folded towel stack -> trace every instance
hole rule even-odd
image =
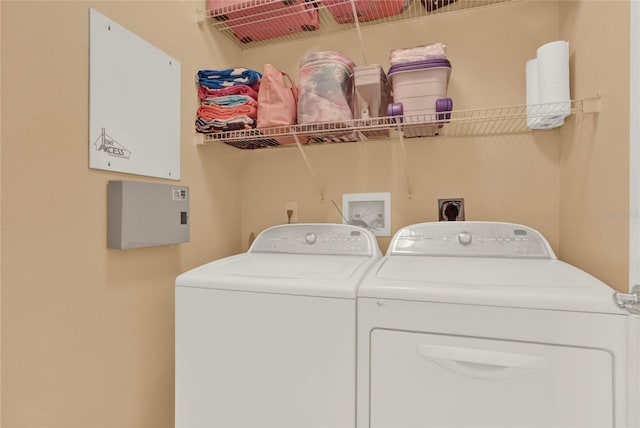
[[[195,125],[197,132],[207,133],[255,128],[257,116],[257,102],[259,85],[262,75],[257,71],[245,68],[234,68],[225,70],[202,70],[198,72],[199,96],[201,104],[198,109]]]

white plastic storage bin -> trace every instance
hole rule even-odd
[[[357,96],[357,118],[364,119],[382,117],[386,116],[387,106],[392,101],[391,90],[391,86],[385,72],[379,64],[373,64],[354,67],[354,77]],[[381,130],[372,130],[362,131],[362,134],[368,139],[389,138],[389,129],[383,129]]]
[[[377,64],[370,65],[358,66],[354,68],[355,81],[356,89],[358,96],[359,117],[363,119],[371,117],[381,117],[386,115],[387,104],[391,101],[391,86],[388,81],[387,77],[381,66]]]
[[[390,69],[388,75],[391,79],[393,91],[393,100],[396,107],[395,112],[402,111],[404,126],[404,133],[406,137],[432,136],[437,134],[442,124],[423,124],[427,122],[435,122],[442,119],[443,115],[438,113],[451,111],[452,103],[447,97],[447,90],[451,69],[451,63],[446,59],[430,59],[393,65]],[[412,122],[418,122],[422,125],[406,126]]]

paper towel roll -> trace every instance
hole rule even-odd
[[[537,59],[534,59],[527,61],[525,70],[526,88],[527,119],[527,126],[531,129],[540,129],[538,127],[540,122],[539,109],[539,89],[538,78]]]
[[[569,78],[569,42],[561,40],[548,43],[537,49],[537,57],[538,99],[540,104],[547,104],[544,121],[545,128],[553,128],[562,125],[566,116],[570,115],[570,109],[571,103],[570,99]]]

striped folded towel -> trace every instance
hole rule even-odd
[[[195,124],[196,131],[202,133],[209,133],[225,131],[231,131],[255,128],[256,120],[247,116],[241,115],[226,120],[214,119],[210,121],[206,121],[200,117],[197,118]]]
[[[242,95],[227,95],[227,96],[211,98],[203,100],[203,105],[215,105],[223,107],[233,107],[245,105],[252,106],[257,108],[258,104],[256,100],[250,97]]]

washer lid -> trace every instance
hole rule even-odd
[[[182,274],[176,280],[176,286],[185,286],[229,290],[344,298],[355,298],[358,286],[365,274],[381,256],[375,237],[370,231],[350,225],[316,224],[298,224],[279,226],[265,230],[256,239],[248,252],[209,263]]]
[[[246,253],[212,262],[182,274],[176,280],[176,286],[185,286],[216,289],[270,293],[345,298],[355,298],[358,285],[366,272],[375,262],[377,258],[361,256],[311,255],[259,253],[260,254]]]
[[[624,314],[613,303],[613,290],[596,278],[573,266],[555,259],[525,259],[393,255],[385,257],[374,267],[361,286],[358,295],[365,297],[495,306]]]

